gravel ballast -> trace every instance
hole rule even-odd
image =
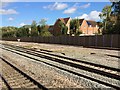
[[[85,48],[78,46],[79,47],[73,46],[62,45],[54,44],[48,44],[38,43],[22,42],[5,41],[1,41],[1,43],[5,43],[15,45],[24,47],[29,48],[33,48],[37,50],[41,50],[40,49],[52,51],[51,53],[57,54],[60,55],[69,57],[82,60],[85,61],[92,62],[98,64],[104,65],[116,68],[120,68],[119,65],[120,67],[120,61],[119,59],[115,57],[108,56],[105,54],[119,56],[119,51],[113,50],[99,49],[89,48]]]
[[[94,82],[92,82],[92,83],[87,80],[83,79],[85,78],[79,77],[77,76],[77,79],[73,79],[76,81],[75,82],[75,84],[79,84],[82,83],[82,86],[86,86],[88,88],[102,88],[100,87],[106,88],[106,86],[99,84],[98,84]],[[30,60],[27,60],[19,62],[20,60],[17,61],[21,64],[19,65],[23,65],[25,68],[29,69],[29,71],[35,74],[37,73],[38,74],[39,73],[39,69],[37,68],[40,68],[37,62],[35,66],[35,64],[31,64]],[[67,66],[66,66],[66,68],[70,69],[74,71],[82,73],[83,74],[87,73],[88,75],[94,78],[94,74],[92,74],[82,70],[81,71],[77,70],[79,71],[76,71],[76,69],[71,68]],[[55,79],[51,79],[51,74],[47,76],[47,78],[48,76],[51,80],[47,79],[49,81],[45,84],[50,84],[48,83],[52,80],[55,81],[53,80]],[[72,77],[72,78],[75,77],[76,78],[74,75],[72,75],[69,77],[70,80],[72,80],[70,77]],[[31,57],[38,58],[36,57],[30,55]],[[67,76],[65,72],[63,76],[66,75]],[[46,83],[46,79],[45,79],[41,81],[44,81],[45,80]],[[39,65],[43,67],[43,63],[42,65]],[[99,76],[100,79],[102,76]],[[63,64],[63,67],[65,67],[65,66]],[[58,81],[58,77],[56,77],[57,79]],[[64,87],[62,86],[64,85],[60,86],[60,87]],[[17,59],[16,57],[15,61]],[[48,61],[47,61],[47,62],[51,63]],[[51,69],[54,70],[54,68]],[[76,83],[76,82],[80,82],[78,83]],[[56,84],[59,85],[59,83]],[[66,85],[66,84],[67,83],[63,84]],[[52,85],[51,89],[53,87]],[[56,62],[55,65],[57,64]],[[60,65],[59,63],[58,66]],[[15,54],[14,56],[16,56]],[[38,59],[40,59],[39,57]],[[52,73],[51,71],[50,73]],[[45,66],[46,68],[46,65]],[[56,79],[55,80],[56,82]],[[68,80],[67,81],[68,83]]]
[[[46,67],[46,65],[39,63],[35,63],[37,62],[30,61],[30,59],[24,57],[10,52],[3,50],[2,49],[3,53],[3,56],[6,56],[7,54],[7,58],[10,58],[10,60],[20,67],[24,69],[23,70],[27,71],[27,73],[31,75],[38,81],[42,84],[46,86],[48,88],[75,88],[73,87],[78,88],[83,88],[83,87],[80,83],[76,83],[75,81],[71,79],[66,76],[64,76],[64,75],[57,72],[55,72],[57,71],[48,67]],[[15,57],[10,57],[13,56]]]

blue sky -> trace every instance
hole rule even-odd
[[[38,22],[43,18],[47,20],[47,24],[51,24],[50,25],[54,24],[57,18],[63,18],[67,17],[76,18],[84,18],[90,20],[100,21],[100,18],[98,16],[101,11],[102,11],[103,7],[107,5],[111,5],[111,3],[109,2],[78,2],[14,2],[10,3],[3,3],[1,6],[0,13],[0,17],[2,17],[2,25],[0,25],[1,26],[15,26],[19,27],[24,25],[27,24],[31,24],[34,19],[37,23]]]

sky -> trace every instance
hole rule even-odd
[[[2,22],[1,21],[0,26],[14,26],[19,27],[25,25],[30,25],[34,19],[37,23],[42,19],[46,19],[47,21],[46,23],[49,25],[53,25],[55,23],[56,19],[61,18],[71,17],[72,18],[77,18],[81,19],[83,18],[87,20],[91,20],[100,21],[99,15],[101,12],[104,6],[108,5],[112,5],[111,4],[110,2],[6,2],[8,3],[4,3],[0,4],[0,18]]]

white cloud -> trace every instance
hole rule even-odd
[[[91,4],[90,3],[80,6],[80,8],[86,8],[90,7]]]
[[[65,14],[69,14],[76,13],[74,12],[78,9],[75,7],[70,7],[72,8],[68,8],[66,11],[65,9],[63,13]]]
[[[68,7],[68,5],[64,3],[60,3],[56,2],[54,4],[42,7],[45,9],[56,10],[62,10]]]
[[[100,20],[99,14],[102,12],[96,11],[92,11],[88,14],[84,14],[78,17],[75,18],[83,19],[83,18],[87,20],[93,20],[97,21]]]
[[[1,0],[1,2],[15,2],[20,0]]]
[[[0,9],[0,14],[6,15],[11,14],[17,14],[19,13],[15,10],[13,9],[4,10],[6,9]]]
[[[13,21],[15,19],[11,17],[8,18],[9,21]]]
[[[26,25],[26,24],[22,22],[21,24],[20,22],[20,26],[22,26]]]
[[[8,3],[2,2],[0,2],[0,8],[4,8],[4,7],[8,6]]]

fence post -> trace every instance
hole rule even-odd
[[[104,34],[103,36],[103,40],[102,38],[103,42],[102,41],[103,44],[103,48],[104,46]]]
[[[111,49],[113,45],[112,46],[113,42],[113,35],[111,35]]]
[[[91,36],[88,36],[88,48],[90,46],[90,42],[89,37]]]
[[[95,35],[95,47],[97,47],[97,35]]]
[[[85,39],[85,35],[84,38],[84,46],[85,48],[85,43],[86,43]]]

